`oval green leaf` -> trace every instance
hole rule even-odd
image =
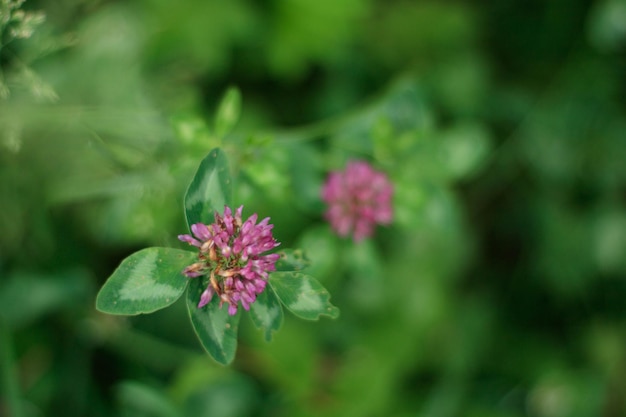
[[[151,247],[139,251],[124,259],[119,266],[108,279],[99,292],[96,299],[96,307],[99,311],[110,314],[133,315],[153,312],[168,306],[175,302],[183,294],[189,279],[181,274],[184,268],[195,261],[197,254],[188,251],[171,248]]]
[[[202,345],[209,354],[218,362],[226,366],[233,361],[237,347],[237,332],[240,315],[239,313],[233,316],[229,316],[227,306],[220,307],[219,297],[214,295],[210,303],[202,308],[197,307],[201,294],[205,288],[200,278],[196,278],[191,281],[187,293],[187,306],[192,325]]]
[[[256,301],[250,305],[250,315],[255,326],[265,330],[265,339],[269,342],[272,337],[272,332],[279,329],[282,324],[283,318],[283,312],[282,307],[277,297],[271,287],[267,286],[263,292],[257,295]]]
[[[300,271],[304,269],[310,265],[310,261],[306,258],[303,251],[299,249],[285,249],[278,252],[281,256],[279,260],[275,264],[276,271]]]
[[[269,283],[272,288],[280,300],[292,313],[301,318],[309,320],[318,320],[322,314],[331,318],[337,318],[339,315],[339,309],[330,303],[330,294],[317,280],[305,274],[294,272],[275,272],[270,274]]]
[[[228,163],[225,154],[219,148],[215,148],[203,159],[194,177],[187,190],[184,201],[185,213],[188,226],[197,223],[202,223],[209,224],[213,222],[215,212],[223,213],[224,206],[230,206],[232,197],[232,182],[229,171]]]

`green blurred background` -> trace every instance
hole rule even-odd
[[[246,416],[567,417],[626,416],[626,1],[622,0],[414,0],[134,0],[29,0],[24,3],[2,0],[0,8],[0,416],[50,416],[241,417]],[[289,316],[269,344],[246,317],[242,320],[237,358],[231,367],[218,366],[200,349],[181,302],[152,315],[123,318],[95,312],[94,294],[123,258],[146,245],[184,247],[175,237],[185,231],[181,197],[200,160],[216,145],[226,149],[236,181],[235,201],[263,217],[270,216],[283,247],[302,247],[313,262],[310,272],[330,290],[343,315],[336,321],[305,322]],[[361,245],[335,237],[323,220],[319,189],[328,171],[341,168],[349,158],[366,159],[389,174],[395,186],[395,222]],[[234,131],[224,133],[213,117],[228,86],[237,86],[242,97],[241,117]]]

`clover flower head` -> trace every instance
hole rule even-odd
[[[263,254],[279,245],[272,235],[273,224],[269,224],[269,218],[265,218],[257,224],[257,213],[253,214],[244,222],[242,218],[243,206],[239,206],[234,215],[229,207],[225,207],[223,216],[215,212],[215,222],[209,225],[198,223],[191,225],[191,234],[179,235],[177,239],[199,248],[199,257],[197,262],[185,268],[183,274],[190,278],[201,277],[208,277],[207,286],[200,298],[197,308],[201,308],[209,303],[215,294],[220,298],[220,308],[224,303],[228,304],[228,314],[235,315],[240,304],[246,311],[265,288],[270,272],[275,270],[275,264],[280,254]]]
[[[345,171],[336,171],[330,173],[322,189],[322,198],[328,205],[325,216],[336,233],[341,236],[353,235],[353,240],[357,242],[372,235],[376,224],[387,224],[391,223],[393,216],[391,201],[393,193],[393,187],[385,174],[374,169],[365,161],[352,161],[347,164]]]

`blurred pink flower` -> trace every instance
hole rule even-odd
[[[230,207],[225,208],[223,217],[215,212],[215,222],[209,225],[198,223],[191,225],[191,234],[179,235],[178,239],[199,248],[199,261],[185,268],[183,274],[191,278],[208,275],[207,287],[200,297],[198,308],[202,308],[211,301],[215,293],[220,299],[220,308],[225,302],[229,305],[228,312],[231,316],[237,313],[239,303],[247,310],[265,288],[269,272],[274,271],[276,262],[281,255],[275,254],[261,255],[279,245],[273,237],[271,231],[273,227],[266,218],[256,225],[257,217],[256,212],[243,223],[241,218],[243,206],[240,206],[233,217]]]
[[[367,162],[359,161],[353,161],[348,163],[345,171],[331,172],[322,190],[322,198],[329,205],[324,215],[339,236],[346,236],[352,233],[354,241],[358,242],[371,235],[376,224],[388,224],[392,221],[393,215],[391,200],[393,193],[393,187],[386,175],[373,169]]]

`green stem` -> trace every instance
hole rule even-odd
[[[348,112],[300,127],[278,131],[269,132],[269,136],[274,136],[277,142],[310,141],[318,139],[335,131],[344,126],[349,125],[369,111],[375,109],[378,104],[388,95],[391,90],[395,89],[398,85],[414,78],[413,71],[407,71],[399,74],[388,86],[359,106]]]
[[[14,358],[11,333],[4,321],[0,318],[0,347],[1,391],[5,400],[5,404],[0,404],[7,411],[7,415],[15,417],[23,417],[22,403],[20,399],[20,394],[18,378],[14,362]]]

